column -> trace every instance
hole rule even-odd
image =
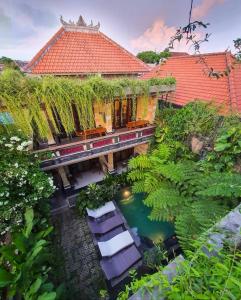
[[[66,171],[64,167],[59,167],[58,170],[60,176],[62,181],[63,186],[65,190],[69,190],[71,187],[71,185],[68,179]]]

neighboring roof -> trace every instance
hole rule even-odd
[[[30,62],[27,67],[26,70],[34,74],[51,74],[62,75],[66,74],[81,75],[101,73],[102,74],[137,74],[149,71],[149,67],[144,63],[119,45],[99,31],[99,24],[94,27],[92,23],[88,26],[81,18],[76,24],[72,22],[68,23],[61,19],[63,26],[35,56]]]
[[[172,52],[171,50],[170,54],[171,52],[171,56],[183,56],[190,55],[186,52]]]
[[[15,62],[18,67],[19,67],[21,71],[25,71],[24,70],[28,64],[30,62],[27,61],[17,60],[13,61]]]
[[[203,54],[202,56],[205,60],[208,66],[213,68],[216,71],[223,71],[227,69],[227,66],[233,65],[234,68],[227,77],[225,76],[218,79],[208,76],[208,70],[203,63],[200,63],[200,56],[198,55],[176,56],[168,58],[165,63],[157,66],[149,72],[145,74],[140,78],[147,79],[154,77],[159,77],[172,76],[176,78],[176,90],[173,94],[171,101],[178,105],[184,105],[196,99],[207,101],[212,101],[221,108],[223,112],[236,111],[241,112],[241,64],[235,63],[235,59],[230,52],[221,52],[219,53],[215,53]]]

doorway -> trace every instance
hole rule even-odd
[[[132,99],[125,99],[123,100],[115,100],[114,103],[114,109],[113,128],[116,129],[126,127],[126,124],[131,121],[132,113]]]

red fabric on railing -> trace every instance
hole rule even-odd
[[[103,147],[104,146],[112,144],[112,138],[108,138],[110,139],[106,139],[102,140],[92,143],[93,148]]]
[[[148,128],[150,129],[146,129],[142,131],[142,136],[150,135],[154,134],[155,129],[153,128]]]
[[[129,133],[121,135],[120,134],[119,140],[121,141],[125,141],[129,140],[134,139],[136,138],[136,134],[134,131],[133,133]]]
[[[77,145],[79,146],[74,146],[70,148],[66,148],[62,149],[59,150],[60,155],[66,155],[74,153],[83,151],[84,149],[83,145]]]

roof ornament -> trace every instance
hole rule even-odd
[[[98,32],[100,27],[100,23],[99,21],[97,25],[93,25],[93,21],[91,19],[91,22],[88,26],[87,24],[84,20],[81,14],[77,22],[70,20],[68,22],[64,21],[63,17],[61,15],[60,17],[60,21],[66,31],[70,31],[87,32]]]

